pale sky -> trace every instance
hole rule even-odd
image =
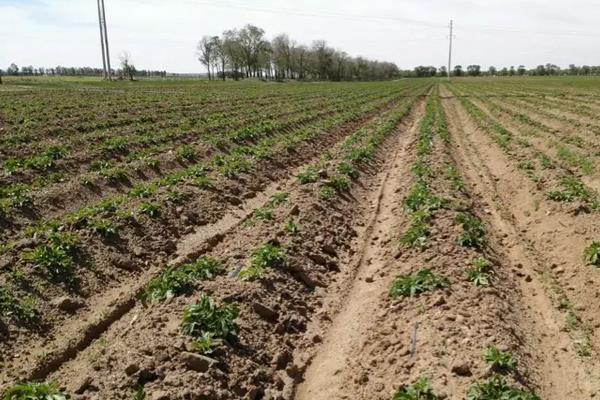
[[[269,38],[284,32],[297,41],[308,44],[313,40],[324,39],[333,47],[341,49],[354,56],[361,55],[369,58],[394,62],[403,69],[421,65],[441,66],[447,63],[449,19],[455,20],[454,64],[480,64],[485,70],[490,64],[498,67],[523,64],[529,67],[548,62],[564,67],[571,63],[579,64],[600,65],[600,0],[505,0],[501,1],[479,0],[315,0],[294,1],[274,0],[105,0],[113,67],[117,66],[119,54],[127,50],[138,69],[154,69],[172,72],[202,72],[203,68],[195,57],[195,44],[205,34],[218,35],[224,30],[251,23],[265,29]],[[0,0],[0,69],[6,69],[9,64],[41,66],[102,66],[96,0]]]

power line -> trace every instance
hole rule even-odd
[[[357,20],[361,20],[398,22],[420,27],[424,29],[442,29],[446,30],[449,27],[445,24],[403,17],[375,15],[370,15],[343,13],[325,10],[306,11],[297,9],[276,7],[264,7],[250,6],[243,4],[232,2],[218,2],[214,0],[180,0],[187,3],[227,9],[236,9],[268,13],[282,15],[291,15],[305,17],[330,18],[343,18]],[[461,24],[461,27],[456,29],[461,31],[513,33],[530,34],[553,36],[577,36],[600,37],[600,33],[577,31],[561,31],[551,30],[543,31],[523,29],[512,27],[501,27],[478,24]],[[150,4],[157,5],[158,3],[151,0],[145,0],[146,4]]]
[[[341,18],[365,20],[397,22],[402,22],[407,24],[414,25],[435,29],[446,29],[446,26],[441,24],[401,17],[386,16],[364,15],[343,13],[321,10],[313,11],[315,12],[288,8],[274,7],[263,7],[249,6],[238,3],[226,2],[226,3],[207,0],[182,0],[188,3],[201,5],[206,5],[221,8],[229,9],[233,8],[251,11],[288,15],[325,18]]]
[[[498,27],[486,25],[472,24],[459,28],[460,31],[483,32],[489,32],[510,33],[534,35],[549,36],[570,36],[593,37],[600,37],[600,32],[597,33],[580,31],[568,31],[546,30],[532,30],[513,27]]]

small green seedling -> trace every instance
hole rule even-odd
[[[103,149],[109,152],[125,152],[128,146],[128,142],[127,138],[123,137],[114,137],[105,140],[102,145]]]
[[[193,160],[196,154],[195,150],[190,146],[188,145],[182,145],[178,150],[177,155],[177,159],[182,162],[187,161]]]
[[[205,332],[201,337],[197,339],[192,342],[192,348],[197,351],[204,355],[211,354],[215,349],[223,344],[223,340],[214,337],[214,335],[210,332]]]
[[[203,257],[192,263],[185,264],[178,267],[167,268],[162,274],[150,281],[141,297],[143,302],[147,303],[165,300],[172,297],[181,295],[189,292],[195,283],[201,281],[211,280],[224,271],[224,268],[221,262],[211,257]]]
[[[427,186],[422,183],[416,183],[413,187],[410,193],[404,201],[405,210],[409,212],[426,211],[433,211],[442,208],[446,203],[443,199],[432,194]]]
[[[286,223],[285,228],[286,232],[291,235],[296,235],[299,231],[298,225],[296,223],[293,219],[289,219]]]
[[[437,400],[438,398],[434,393],[429,378],[420,378],[417,382],[411,385],[401,387],[393,396],[392,400]]]
[[[212,189],[216,186],[215,185],[213,181],[210,177],[206,176],[199,176],[201,177],[197,177],[192,180],[192,184],[197,187],[203,189]]]
[[[3,397],[3,400],[67,400],[68,397],[61,391],[57,382],[52,381],[50,382],[33,382],[20,384],[10,387]]]
[[[139,208],[140,213],[145,214],[151,217],[151,218],[155,218],[159,216],[160,215],[160,211],[158,206],[150,203],[142,203]]]
[[[256,219],[263,220],[272,220],[274,216],[274,211],[273,209],[269,207],[264,207],[266,208],[260,208],[255,210],[254,216]]]
[[[22,185],[16,185],[12,185],[7,188],[0,188],[0,197],[4,197],[5,205],[2,207],[7,209],[11,208],[22,208],[30,206],[34,203],[29,193],[29,189]]]
[[[94,220],[90,222],[90,225],[95,232],[104,238],[108,238],[118,236],[118,229],[110,220],[104,219]]]
[[[554,167],[554,165],[551,159],[545,155],[541,155],[539,159],[540,164],[543,170],[544,169],[553,169]]]
[[[336,194],[337,193],[335,189],[333,187],[327,186],[323,186],[320,191],[320,195],[323,199],[328,200],[332,199]]]
[[[448,165],[445,171],[445,173],[448,178],[452,183],[455,190],[461,191],[465,189],[465,184],[455,166],[451,165]]]
[[[348,160],[356,164],[368,163],[373,160],[375,151],[375,147],[371,144],[361,147],[353,149],[347,157]]]
[[[509,387],[504,377],[496,375],[491,378],[487,381],[482,383],[477,383],[471,386],[468,390],[466,400],[541,400],[538,396],[533,393],[523,390]]]
[[[99,172],[99,175],[104,178],[110,182],[117,182],[125,180],[128,176],[124,168],[118,167],[113,167],[115,168],[110,168]]]
[[[225,177],[230,178],[235,178],[241,174],[249,171],[251,166],[250,162],[246,159],[241,156],[237,155],[230,155],[232,156],[223,157],[220,162],[217,163],[219,170]]]
[[[337,169],[338,173],[348,176],[351,180],[356,180],[359,178],[360,174],[352,165],[351,163],[344,161],[338,165]]]
[[[561,202],[572,202],[578,200],[588,203],[592,209],[597,209],[599,206],[598,194],[586,188],[584,184],[577,179],[572,177],[564,177],[561,181],[562,190],[558,190],[552,191],[547,194],[548,199]]]
[[[486,242],[485,237],[486,231],[481,220],[471,214],[465,213],[460,213],[455,220],[462,225],[464,232],[459,237],[457,241],[459,245],[466,247],[479,248],[483,248]]]
[[[180,204],[182,203],[184,199],[184,195],[180,192],[175,190],[168,190],[166,196],[168,201],[169,201],[175,204]]]
[[[273,268],[278,267],[284,264],[286,260],[286,254],[285,249],[277,245],[268,243],[254,250],[251,256],[250,265],[242,270],[239,275],[241,280],[248,281],[258,280],[262,278],[266,272],[266,268]]]
[[[596,267],[600,267],[600,242],[594,241],[585,249],[584,253],[584,257],[585,261],[592,265]]]
[[[140,185],[135,187],[129,192],[129,196],[139,198],[147,198],[151,196],[151,195],[155,193],[156,189],[155,187],[143,185]]]
[[[249,266],[241,270],[239,276],[241,280],[246,281],[253,281],[258,280],[263,278],[265,273],[265,269],[263,267],[252,265]]]
[[[13,319],[19,322],[28,324],[38,322],[40,315],[39,311],[35,308],[35,304],[29,299],[18,300],[10,290],[1,286],[0,287],[0,315]]]
[[[411,225],[408,230],[404,233],[400,239],[400,243],[405,246],[415,248],[422,250],[426,248],[427,244],[427,239],[430,235],[430,231],[427,225],[428,220],[431,218],[431,212],[427,210],[421,210],[412,214],[411,219]]]
[[[510,353],[501,351],[495,346],[489,346],[486,350],[484,354],[484,358],[487,363],[491,365],[494,370],[498,372],[513,372],[516,368],[516,362]]]
[[[239,315],[239,308],[235,305],[229,304],[218,306],[206,295],[202,295],[200,299],[194,304],[187,307],[184,312],[181,328],[184,333],[195,338],[202,338],[206,333],[211,334],[213,338],[226,340],[230,339],[234,339],[237,335],[239,328],[235,321]]]
[[[281,192],[274,194],[271,198],[268,204],[272,207],[276,207],[288,201],[289,194],[284,192]]]
[[[411,172],[419,182],[429,181],[435,175],[432,169],[426,162],[421,159],[418,159],[411,168]]]
[[[392,298],[403,297],[414,297],[420,294],[449,286],[449,282],[447,278],[435,273],[429,269],[422,269],[413,275],[400,275],[394,280],[390,289],[389,293]]]
[[[24,259],[32,262],[37,267],[44,268],[53,276],[61,279],[65,281],[69,281],[73,278],[74,266],[74,256],[78,249],[78,241],[75,235],[64,233],[53,232],[48,235],[48,243],[39,246],[32,251],[24,254]]]
[[[135,391],[133,395],[132,400],[145,400],[147,396],[143,387],[140,387]]]
[[[342,192],[350,190],[352,184],[349,178],[345,176],[333,176],[326,182],[326,186],[333,188],[334,190],[338,192]]]
[[[491,262],[484,258],[477,258],[472,261],[472,267],[466,270],[467,277],[469,281],[473,283],[477,286],[488,286],[491,284],[494,277],[494,272],[493,267]]]
[[[298,174],[298,179],[301,184],[305,184],[317,182],[319,178],[319,176],[318,171],[314,168],[309,167],[303,171]]]

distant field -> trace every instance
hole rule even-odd
[[[20,382],[57,381],[53,391],[68,393],[77,399],[149,399],[390,399],[410,392],[418,381],[441,398],[487,400],[481,392],[495,385],[499,398],[535,400],[589,399],[600,394],[599,334],[600,276],[593,266],[600,267],[600,78],[583,77],[414,79],[369,83],[306,83],[212,82],[188,79],[106,82],[93,78],[4,78],[0,96],[0,392]]]

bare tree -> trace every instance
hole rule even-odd
[[[242,52],[245,58],[246,76],[253,76],[255,77],[259,75],[259,64],[265,53],[267,53],[270,47],[264,37],[265,31],[261,28],[249,24],[247,25],[239,31],[238,38]]]
[[[214,40],[215,36],[207,36],[205,35],[199,42],[197,46],[197,52],[198,58],[201,63],[205,65],[208,71],[208,79],[212,81],[211,68],[214,62]]]
[[[222,80],[225,81],[226,79],[226,72],[227,56],[224,41],[219,37],[215,35],[212,39],[213,59],[213,64],[215,65],[217,72],[217,78],[219,74],[219,67]]]
[[[243,72],[242,72],[245,60],[244,53],[239,38],[239,31],[234,29],[223,32],[223,48],[226,61],[230,67],[232,76],[235,80],[239,79]]]
[[[306,71],[306,64],[308,56],[308,49],[303,45],[293,47],[292,52],[292,67],[296,72],[298,79],[302,80],[305,79]]]
[[[222,78],[231,77],[235,79],[242,77],[254,77],[270,79],[293,79],[348,80],[391,79],[400,76],[400,71],[394,63],[373,61],[360,57],[352,58],[344,52],[331,47],[324,41],[315,41],[310,48],[304,45],[298,45],[285,34],[281,34],[269,41],[265,37],[264,30],[253,25],[247,25],[240,29],[227,30],[220,36],[204,36],[198,45],[199,60],[208,68],[209,80],[220,73]]]
[[[286,77],[291,78],[291,46],[289,37],[285,34],[280,34],[271,41],[272,55],[273,63],[275,67],[275,79],[285,79]]]
[[[127,52],[123,52],[120,56],[121,67],[122,69],[123,75],[128,76],[129,80],[132,81],[134,80],[134,74],[136,73],[136,69],[134,65],[132,63],[130,54]]]
[[[11,63],[7,70],[7,75],[18,75],[19,71],[19,67],[14,63]]]

